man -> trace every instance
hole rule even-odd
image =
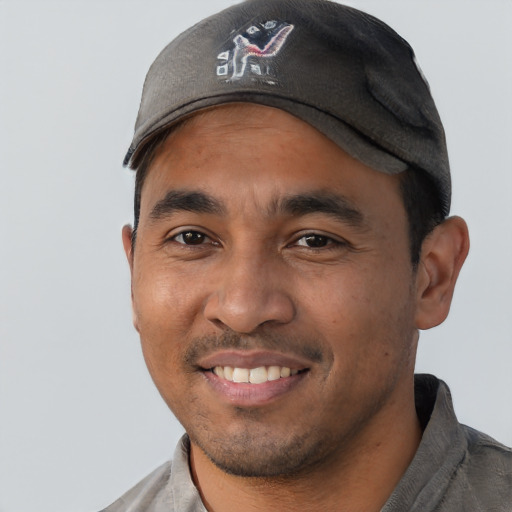
[[[291,510],[401,511],[512,510],[512,451],[492,439],[456,422],[447,385],[432,376],[413,376],[419,329],[429,329],[446,319],[457,277],[470,245],[464,220],[448,216],[450,204],[450,176],[443,129],[426,83],[407,43],[382,22],[356,10],[322,0],[249,0],[209,18],[178,37],[158,57],[147,75],[132,145],[125,161],[136,170],[135,223],[123,229],[123,241],[131,271],[134,324],[140,334],[144,357],[158,390],[187,431],[171,461],[156,470],[106,510],[188,511]]]

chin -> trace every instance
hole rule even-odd
[[[255,436],[247,433],[235,436],[225,437],[219,442],[210,440],[206,443],[199,439],[191,437],[191,441],[199,447],[214,465],[224,472],[228,474],[240,477],[267,478],[280,478],[295,477],[302,473],[306,473],[320,462],[325,463],[326,452],[333,447],[332,441],[312,442],[312,435],[288,436],[284,439],[272,439],[266,434]]]

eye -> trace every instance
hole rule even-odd
[[[312,234],[307,234],[302,237],[298,239],[295,245],[300,246],[312,248],[321,248],[326,247],[332,245],[339,245],[340,243],[327,236],[318,234],[310,233]]]
[[[212,242],[210,238],[206,235],[198,231],[188,230],[190,231],[184,231],[174,236],[172,240],[180,244],[187,245],[201,245],[207,242]]]

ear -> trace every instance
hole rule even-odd
[[[133,251],[132,240],[133,230],[130,225],[125,225],[122,229],[122,239],[124,250],[128,263],[130,267],[130,272],[133,273]]]
[[[124,249],[128,263],[130,268],[130,272],[132,279],[131,292],[132,314],[132,318],[133,324],[136,330],[139,331],[138,326],[138,322],[134,304],[133,283],[133,259],[134,259],[132,238],[133,232],[133,228],[129,225],[124,225],[122,231],[122,240]]]
[[[459,273],[469,251],[469,237],[467,225],[461,217],[451,217],[435,228],[423,243],[416,279],[416,309],[415,324],[418,329],[428,329],[440,324],[445,320],[449,312],[455,286]]]

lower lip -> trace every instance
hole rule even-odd
[[[259,384],[241,383],[237,383],[222,379],[210,371],[204,371],[203,373],[208,382],[216,393],[233,405],[240,407],[250,407],[261,406],[273,401],[285,394],[291,391],[301,384],[308,372],[302,372],[295,375]]]

